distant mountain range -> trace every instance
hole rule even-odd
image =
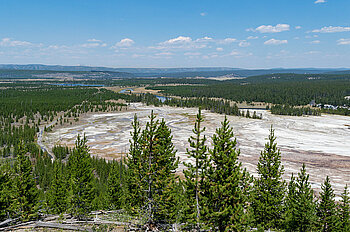
[[[174,78],[195,77],[215,77],[224,76],[247,77],[261,75],[280,73],[310,74],[350,74],[350,70],[343,68],[317,68],[295,69],[286,69],[282,68],[270,69],[246,69],[222,67],[205,67],[183,68],[117,68],[101,67],[79,66],[44,65],[40,64],[29,64],[25,65],[9,64],[0,64],[0,69],[5,70],[17,70],[40,71],[70,72],[106,72],[111,77],[123,77],[127,78],[140,77],[170,77]]]
[[[146,73],[150,74],[153,73],[168,73],[185,72],[208,71],[225,71],[242,70],[238,69],[223,67],[219,67],[189,68],[116,68],[102,67],[80,66],[69,66],[53,65],[31,64],[24,65],[10,64],[0,64],[0,69],[5,69],[28,70],[39,70],[62,71],[106,71],[117,72],[140,73]]]

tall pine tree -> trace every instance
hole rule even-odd
[[[286,201],[286,230],[293,232],[313,231],[317,223],[316,207],[316,203],[314,199],[314,195],[313,191],[309,182],[309,176],[306,172],[305,164],[304,163],[296,179],[293,175],[288,186],[288,195]]]
[[[175,219],[176,213],[174,209],[177,203],[177,197],[175,193],[177,184],[175,172],[179,162],[172,141],[171,131],[166,125],[164,120],[160,121],[156,119],[155,115],[152,111],[145,128],[142,132],[136,117],[134,118],[131,144],[127,163],[129,179],[129,190],[134,199],[129,198],[129,204],[135,209],[139,208],[147,224],[156,226],[160,224],[169,223]]]
[[[15,174],[13,188],[12,187],[13,192],[12,196],[14,197],[12,203],[11,208],[15,215],[23,221],[27,221],[36,217],[37,217],[38,201],[38,190],[35,181],[33,173],[33,167],[31,162],[28,156],[26,155],[27,151],[22,140],[19,144],[17,149],[18,153],[17,159],[15,163]]]
[[[178,179],[175,173],[178,166],[179,160],[176,156],[176,151],[172,142],[172,138],[171,131],[168,127],[163,118],[158,125],[156,130],[155,137],[155,143],[154,150],[155,158],[153,162],[155,167],[154,184],[155,188],[154,196],[154,200],[156,204],[157,209],[154,214],[156,221],[166,223],[173,223],[175,220],[177,212],[174,210],[178,202],[178,196],[176,196],[177,191],[176,191]]]
[[[190,225],[194,225],[198,232],[200,230],[202,221],[204,219],[202,216],[204,210],[206,199],[202,195],[206,188],[208,183],[205,179],[207,175],[209,165],[209,161],[206,143],[206,137],[202,135],[205,130],[205,127],[201,128],[201,124],[203,121],[203,119],[200,108],[196,118],[195,125],[193,131],[192,129],[194,135],[189,138],[188,141],[191,148],[187,149],[187,153],[190,159],[194,160],[194,163],[184,163],[187,168],[184,172],[185,180],[184,182],[186,190],[187,204],[185,211],[187,221]]]
[[[128,167],[127,171],[128,185],[128,193],[126,196],[126,201],[127,207],[131,213],[136,213],[140,210],[146,199],[146,194],[145,196],[144,189],[146,188],[146,184],[143,179],[146,174],[142,171],[146,161],[142,158],[141,132],[141,128],[136,113],[132,124],[133,129],[131,133],[131,140],[129,141],[130,145],[128,156],[126,162],[127,167]]]
[[[336,213],[336,207],[334,190],[332,188],[329,177],[327,176],[324,182],[321,187],[322,192],[320,194],[320,202],[318,206],[318,210],[319,224],[321,230],[325,232],[337,231],[338,227],[338,219]]]
[[[282,178],[284,172],[284,168],[281,162],[281,156],[280,151],[277,147],[276,138],[274,134],[274,131],[271,126],[269,138],[262,153],[261,153],[257,167],[258,177],[255,181],[254,186],[254,198],[252,204],[256,225],[260,226],[265,229],[269,229],[271,228],[278,229],[282,227],[282,224],[285,207],[284,206],[285,190],[286,188],[285,183]]]
[[[2,220],[10,216],[10,206],[12,202],[13,199],[11,198],[13,181],[12,180],[13,175],[11,171],[11,168],[9,164],[4,162],[4,163],[0,164],[0,220]]]
[[[238,161],[238,157],[241,152],[235,148],[237,143],[234,137],[233,130],[230,126],[226,116],[223,122],[221,128],[216,129],[216,133],[212,136],[213,144],[213,149],[209,150],[211,157],[211,167],[209,173],[210,189],[208,198],[208,210],[209,212],[207,217],[211,224],[212,230],[225,231],[244,231],[248,229],[249,219],[248,211],[249,207],[250,184],[252,181],[248,172],[242,168],[242,164]]]
[[[344,189],[344,191],[341,196],[341,198],[338,215],[339,215],[339,219],[340,223],[339,227],[339,231],[345,232],[346,231],[350,231],[350,201],[348,188],[347,184]]]
[[[67,177],[65,173],[64,172],[64,164],[60,161],[62,160],[55,160],[54,163],[53,177],[52,182],[47,194],[47,204],[49,208],[49,212],[56,214],[65,213],[68,208],[69,191]]]
[[[78,135],[73,152],[69,158],[68,165],[69,170],[70,174],[70,181],[72,193],[71,202],[71,214],[79,219],[86,219],[92,208],[92,201],[96,195],[95,192],[93,181],[94,178],[90,155],[88,146],[86,144],[87,141],[85,136],[81,139],[79,135]]]
[[[124,200],[125,196],[124,191],[123,192],[124,188],[121,178],[122,173],[121,168],[122,162],[121,160],[119,164],[115,162],[112,167],[109,174],[107,184],[107,188],[109,201],[113,209],[121,209],[124,205]]]

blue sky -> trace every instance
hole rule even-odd
[[[108,0],[62,0],[58,1],[50,0],[0,0],[0,63],[7,64],[13,63],[20,64],[36,63],[49,64],[105,66],[114,67],[209,67],[221,66],[241,68],[316,67],[350,67],[350,0],[179,0],[175,1],[163,0],[130,0],[126,1]]]

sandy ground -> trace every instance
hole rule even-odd
[[[350,124],[350,117],[331,115],[325,115],[318,117],[298,117],[273,115],[264,110],[257,110],[258,114],[262,114],[264,119],[260,120],[233,116],[228,117],[234,130],[241,153],[240,158],[243,164],[252,174],[256,174],[256,166],[260,153],[263,149],[271,124],[274,127],[278,145],[281,150],[282,158],[285,169],[285,176],[288,180],[290,175],[299,171],[303,163],[305,163],[313,186],[317,192],[327,174],[331,177],[332,184],[337,194],[341,192],[346,183],[350,185],[350,129],[345,125]],[[181,161],[189,162],[186,152],[188,138],[191,134],[197,109],[191,108],[151,107],[139,103],[130,105],[130,110],[125,112],[91,114],[81,118],[79,124],[55,129],[51,132],[44,134],[43,142],[50,150],[54,144],[73,146],[77,135],[85,133],[88,139],[88,144],[91,148],[91,154],[109,159],[117,159],[125,155],[128,150],[132,120],[136,112],[142,126],[144,126],[152,109],[159,118],[164,118],[173,133],[173,141]],[[219,127],[224,116],[204,111],[206,134],[208,138],[208,145],[212,144],[210,136],[215,132],[215,128]],[[181,164],[178,171],[180,171],[185,167]]]

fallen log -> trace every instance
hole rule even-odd
[[[93,221],[63,221],[63,223],[68,224],[98,224],[96,225],[103,224],[112,224],[121,226],[124,225],[130,225],[130,223],[124,222],[113,221],[101,220],[95,220]]]
[[[0,227],[2,227],[6,226],[12,222],[16,221],[18,219],[8,219],[2,222],[0,222]]]
[[[97,211],[93,211],[89,214],[94,215],[104,214],[117,213],[122,213],[125,211],[123,210],[107,210],[109,211],[104,210],[101,210]]]
[[[26,226],[36,223],[33,221],[29,221],[31,222],[27,222],[18,224],[12,226],[8,226],[6,227],[0,228],[0,231],[6,231],[16,229],[20,227]]]
[[[39,221],[37,222],[36,222],[34,226],[35,228],[38,227],[54,228],[57,229],[72,230],[79,231],[84,231],[93,232],[93,230],[89,228],[87,228],[71,225],[55,223],[51,223]]]

